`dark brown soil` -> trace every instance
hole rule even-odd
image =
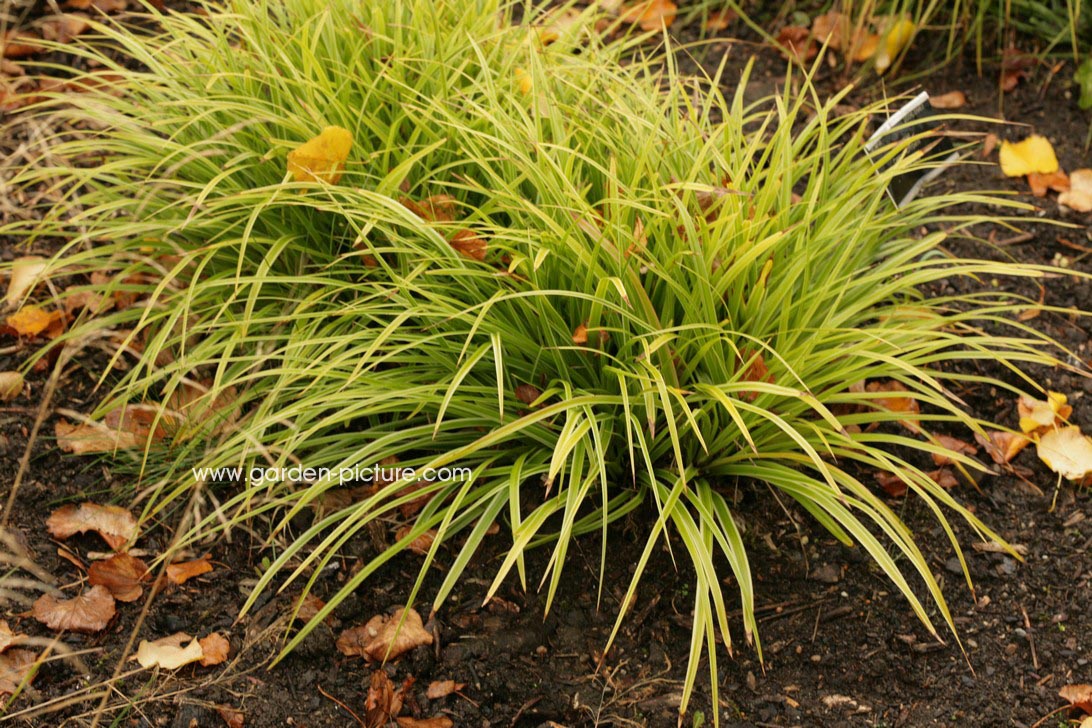
[[[970,592],[940,527],[914,498],[890,501],[915,532],[945,586],[963,649],[948,636],[944,645],[929,635],[865,553],[840,546],[800,512],[782,508],[765,489],[739,488],[737,499],[757,583],[764,663],[742,642],[718,655],[720,705],[712,707],[705,659],[686,725],[710,724],[714,708],[725,726],[1065,726],[1065,712],[1036,723],[1064,705],[1056,691],[1068,683],[1092,682],[1092,498],[1066,482],[1055,497],[1055,477],[1028,451],[1017,460],[1017,473],[986,478],[977,490],[964,486],[956,494],[1009,542],[1027,548],[1025,561],[972,549],[970,532],[960,530],[975,591]],[[608,568],[597,605],[599,543],[594,537],[577,542],[551,612],[544,616],[544,597],[533,589],[549,554],[535,551],[528,563],[531,590],[526,594],[512,581],[488,607],[480,604],[505,544],[488,542],[432,626],[436,649],[419,649],[385,668],[396,684],[414,677],[406,716],[448,715],[456,726],[675,725],[690,638],[693,573],[659,548],[614,647],[605,657],[602,652],[642,546],[650,513],[639,512],[610,530]],[[115,621],[98,636],[63,635],[82,663],[58,658],[40,669],[31,689],[8,708],[7,721],[30,726],[88,725],[98,711],[102,726],[226,726],[214,706],[225,705],[244,712],[246,726],[350,726],[358,723],[340,703],[362,716],[372,667],[335,651],[336,626],[323,626],[274,669],[265,669],[284,635],[294,593],[260,598],[254,612],[235,620],[269,550],[241,531],[231,542],[210,545],[216,569],[198,580],[162,591],[151,603],[135,637],[154,638],[178,631],[201,635],[218,630],[228,636],[237,654],[224,666],[150,675],[128,662],[115,674],[141,616],[141,602],[122,606]],[[101,461],[60,456],[51,439],[56,414],[49,413],[34,444],[11,522],[35,562],[62,585],[80,577],[46,534],[43,520],[61,503],[85,499],[131,501],[137,486]],[[994,67],[980,79],[966,63],[919,82],[933,94],[962,89],[972,103],[963,111],[1029,125],[1052,140],[1064,169],[1092,166],[1084,141],[1090,119],[1063,90],[1069,72],[1052,76],[1044,65],[1005,98],[1002,117]],[[1007,180],[994,164],[953,170],[938,185],[1012,190],[1039,210],[1023,214],[1023,241],[997,247],[968,242],[953,243],[960,253],[1069,266],[1091,273],[1089,216],[1067,218],[1077,226],[1066,230],[1036,221],[1061,217],[1056,201],[1030,197],[1023,180]],[[408,556],[388,565],[335,614],[344,627],[401,606],[416,576],[420,560]],[[12,485],[49,375],[44,369],[30,376],[30,393],[0,408],[0,484]],[[774,90],[784,81],[784,63],[775,52],[749,43],[719,43],[694,56],[712,68],[729,52],[728,87],[750,54],[757,54],[753,81],[758,92]],[[97,400],[93,384],[103,362],[86,353],[68,367],[53,404],[87,412]],[[1084,361],[1089,361],[1089,322],[1046,311],[1028,324],[1056,338]],[[1071,395],[1077,423],[1092,423],[1092,380],[1056,371],[1032,369],[1036,381]],[[1015,406],[1008,393],[969,386],[958,393],[979,416],[1015,425]],[[1091,287],[1071,275],[1042,280],[1046,304],[1092,311]],[[375,547],[367,542],[353,545],[315,588],[319,596],[330,595]],[[8,603],[3,616],[20,632],[51,636],[24,612],[29,605]],[[139,546],[161,551],[171,538],[170,523],[147,527]],[[443,678],[466,684],[460,694],[431,701],[424,696],[429,683]],[[0,371],[18,367],[29,353],[0,338]],[[456,551],[448,545],[422,590],[431,595]],[[1041,294],[1037,282],[982,281],[982,286],[1016,287],[1034,300]],[[67,543],[79,555],[104,548],[95,536],[83,536]],[[976,232],[1006,243],[1017,233],[999,227]],[[1027,129],[1002,124],[992,128],[1000,136],[1022,136]],[[853,103],[882,92],[876,84],[853,94]],[[820,82],[831,90],[841,82],[834,69]],[[5,260],[25,252],[6,243],[0,253]],[[685,39],[695,36],[693,27],[674,29]],[[952,291],[973,284],[952,280]]]

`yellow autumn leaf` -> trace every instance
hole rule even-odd
[[[910,18],[900,17],[893,24],[887,32],[877,51],[875,58],[875,66],[877,73],[883,74],[899,54],[905,49],[912,39],[916,30],[916,26]]]
[[[287,158],[287,169],[296,182],[327,182],[331,184],[337,183],[343,172],[344,164],[352,145],[352,136],[348,130],[337,126],[328,126],[319,134],[288,153]]]
[[[1078,426],[1070,426],[1064,428],[1053,430],[1042,435],[1037,446],[1037,451],[1040,458],[1050,469],[1071,481],[1081,480],[1092,472],[1092,439],[1082,434]]]
[[[533,89],[533,82],[529,73],[524,69],[520,67],[517,67],[514,73],[517,84],[522,94],[526,95],[530,94]]]
[[[1000,163],[1002,171],[1007,177],[1019,177],[1033,173],[1050,174],[1058,170],[1059,166],[1054,150],[1049,140],[1039,135],[1032,135],[1020,142],[1014,143],[1002,141],[1000,152]]]
[[[1047,400],[1038,400],[1025,396],[1021,396],[1018,401],[1019,422],[1021,430],[1025,433],[1029,433],[1058,424],[1068,418],[1072,411],[1072,407],[1067,404],[1067,395],[1056,392],[1047,392]]]

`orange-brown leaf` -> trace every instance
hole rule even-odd
[[[1092,715],[1092,684],[1071,684],[1062,687],[1059,691],[1059,696],[1070,704],[1070,706],[1081,710]]]
[[[786,57],[790,60],[794,60],[798,62],[804,62],[816,56],[817,50],[810,31],[807,27],[790,25],[782,28],[777,35],[776,42]]]
[[[1027,179],[1033,195],[1037,197],[1045,197],[1049,189],[1060,193],[1070,190],[1070,182],[1069,177],[1063,170],[1059,169],[1051,173],[1045,174],[1037,172],[1032,172],[1027,175]]]
[[[975,432],[975,439],[986,451],[994,462],[998,464],[1007,464],[1022,450],[1031,443],[1030,439],[1023,434],[1004,431],[988,431],[986,438]]]
[[[129,511],[118,506],[94,504],[88,501],[79,505],[69,504],[56,509],[46,521],[47,529],[51,536],[60,540],[64,540],[75,534],[93,531],[99,534],[112,548],[116,550],[131,540],[135,539],[138,533],[138,523]]]
[[[115,554],[106,560],[92,563],[88,571],[89,583],[95,586],[104,586],[117,601],[130,602],[138,600],[143,592],[142,583],[149,578],[149,570],[145,563],[125,552]]]
[[[27,304],[15,313],[8,316],[6,322],[19,336],[34,337],[44,332],[48,335],[53,337],[63,332],[64,313],[60,311],[48,312],[35,304]],[[60,329],[54,333],[59,323]]]
[[[34,603],[32,613],[36,619],[52,629],[90,633],[98,632],[105,628],[115,614],[115,600],[104,586],[93,586],[89,591],[70,599],[58,599],[50,594],[43,595]]]
[[[213,567],[209,561],[210,555],[206,554],[201,558],[189,561],[170,564],[166,568],[166,574],[169,581],[176,585],[182,585],[187,581],[195,577],[212,571]]]
[[[451,237],[449,242],[452,248],[461,254],[468,258],[480,261],[484,261],[486,257],[487,245],[485,240],[469,229],[465,229],[455,232]]]
[[[337,639],[336,647],[342,654],[350,656],[361,656],[370,661],[393,660],[416,647],[431,644],[433,640],[432,635],[424,629],[424,625],[420,616],[414,609],[399,608],[392,616],[376,615],[364,625],[345,630]]]
[[[581,322],[574,330],[572,336],[572,340],[574,344],[581,345],[586,344],[588,339],[587,334],[587,325]]]
[[[671,26],[677,16],[678,6],[670,0],[638,0],[628,6],[622,13],[620,17],[623,22],[639,25],[641,29],[647,32],[653,32]]]
[[[28,684],[32,680],[38,657],[34,651],[22,649],[12,649],[0,654],[0,695],[14,694],[24,683]]]
[[[972,444],[960,439],[946,435],[935,435],[936,444],[941,446],[956,453],[973,456],[977,454],[977,448]],[[952,460],[949,456],[939,453],[932,453],[932,459],[935,464],[939,466],[951,464]]]
[[[205,637],[198,640],[203,652],[203,656],[200,660],[201,666],[212,666],[222,664],[227,658],[230,651],[230,644],[227,639],[218,633],[214,632]]]
[[[222,705],[217,705],[216,710],[221,718],[229,728],[244,728],[245,722],[245,714],[241,711],[230,706]]]
[[[452,679],[432,681],[427,689],[426,694],[429,699],[433,700],[445,697],[466,687],[464,683],[457,683]]]
[[[426,555],[432,547],[437,535],[436,529],[429,529],[415,538],[408,544],[407,548],[411,551],[420,555]],[[400,541],[408,536],[413,529],[412,525],[407,524],[396,531],[395,538]]]
[[[920,413],[920,406],[917,400],[911,395],[902,395],[896,394],[909,391],[902,383],[896,380],[890,380],[883,382],[872,382],[867,385],[866,390],[872,392],[894,393],[893,396],[881,397],[872,400],[873,407],[895,413],[904,413],[916,415]],[[917,422],[912,419],[907,418],[898,420],[903,427],[916,433],[920,433],[921,429]]]

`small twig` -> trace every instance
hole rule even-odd
[[[1050,712],[1045,715],[1039,720],[1035,723],[1030,726],[1030,728],[1037,728],[1045,723],[1049,719],[1053,716],[1069,709],[1072,705],[1067,705]]]
[[[1025,608],[1021,605],[1021,610],[1025,627],[1026,635],[1029,645],[1033,663],[1033,667],[1036,671],[1040,667],[1035,646],[1032,628],[1028,614]]]
[[[321,686],[316,684],[317,690],[324,696],[336,704],[350,714],[362,728],[367,728],[366,723],[350,708],[342,701],[325,691]]]

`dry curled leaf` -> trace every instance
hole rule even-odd
[[[33,679],[34,671],[38,663],[38,655],[31,650],[19,649],[11,649],[0,654],[0,695],[13,694]]]
[[[585,323],[580,323],[574,330],[571,338],[573,343],[579,345],[586,344],[588,339],[587,334],[587,327]]]
[[[407,197],[400,198],[400,203],[420,218],[428,222],[453,222],[456,218],[456,199],[450,195],[444,194],[436,194],[419,201],[415,201]]]
[[[429,529],[412,540],[407,547],[410,551],[422,555],[427,555],[436,539],[437,533],[436,529]],[[407,524],[396,531],[395,538],[400,541],[410,535],[413,529],[412,525]]]
[[[623,22],[637,25],[646,32],[655,32],[672,25],[677,15],[678,8],[676,4],[670,0],[637,0],[623,10],[620,17]]]
[[[707,32],[716,32],[726,30],[734,23],[738,16],[734,10],[730,9],[722,9],[718,10],[710,11],[706,17],[704,27]]]
[[[403,703],[403,690],[395,688],[387,673],[382,670],[374,670],[369,679],[369,688],[365,698],[365,705],[367,725],[372,726],[387,725],[393,716],[397,715],[401,711]]]
[[[1049,189],[1058,192],[1067,192],[1070,188],[1070,181],[1068,175],[1060,169],[1052,173],[1044,174],[1034,172],[1027,175],[1027,179],[1033,195],[1037,197],[1045,197]]]
[[[946,435],[935,435],[935,443],[955,453],[973,456],[977,454],[977,448],[972,444],[960,439]],[[939,466],[947,465],[953,462],[952,458],[942,453],[932,453],[931,456],[934,463]]]
[[[479,261],[484,261],[486,256],[487,246],[485,240],[469,229],[457,230],[448,241],[452,248],[465,257]]]
[[[24,385],[24,378],[21,373],[13,371],[0,372],[0,402],[9,402],[17,397],[22,393]]]
[[[230,651],[230,644],[228,640],[218,633],[214,632],[205,637],[198,640],[202,650],[202,655],[200,662],[202,666],[212,666],[222,664],[227,658]]]
[[[221,705],[217,705],[216,708],[217,713],[229,728],[244,728],[245,722],[245,714],[241,711],[229,706]]]
[[[1022,431],[1026,433],[1032,433],[1063,424],[1072,413],[1072,407],[1067,404],[1067,395],[1056,392],[1047,392],[1047,400],[1039,400],[1023,395],[1019,397],[1017,404],[1018,412],[1020,417],[1019,424]]]
[[[1070,426],[1043,433],[1037,443],[1037,452],[1040,458],[1050,469],[1071,481],[1081,481],[1092,472],[1092,439],[1082,434],[1078,426]]]
[[[33,617],[54,630],[72,631],[88,633],[98,632],[105,628],[115,614],[115,600],[104,586],[94,586],[83,594],[70,599],[58,599],[50,594],[42,595],[33,605]]]
[[[958,486],[959,482],[954,473],[949,468],[941,468],[928,473],[929,478],[944,489],[949,490]]]
[[[33,337],[43,333],[50,338],[54,338],[64,332],[64,315],[62,311],[47,311],[34,304],[27,304],[18,311],[6,317],[6,323],[18,336]]]
[[[416,718],[404,716],[395,718],[399,728],[453,728],[454,724],[452,720],[446,716],[436,716],[428,718]]]
[[[81,13],[68,13],[55,16],[40,23],[41,33],[46,40],[54,41],[60,43],[67,43],[77,36],[83,33],[90,27],[89,18]]]
[[[125,552],[115,554],[108,559],[92,563],[88,571],[89,584],[105,587],[117,601],[130,602],[138,600],[143,592],[143,584],[150,576],[147,564]]]
[[[1092,714],[1092,684],[1071,684],[1062,687],[1059,691],[1059,697],[1068,702],[1071,707],[1079,709],[1087,713]]]
[[[908,394],[876,398],[872,402],[874,407],[891,412],[916,415],[920,413],[920,406],[917,400],[912,396]],[[890,380],[883,382],[870,382],[865,389],[869,392],[880,392],[901,393],[910,391],[902,383],[896,380]],[[898,421],[901,425],[912,432],[921,433],[921,428],[914,419],[905,418]]]
[[[75,425],[60,419],[54,426],[57,444],[63,451],[74,454],[109,452],[120,449],[129,449],[138,447],[140,443],[133,434],[113,430],[100,423],[88,422]]]
[[[955,90],[947,93],[929,97],[929,103],[933,108],[945,110],[956,109],[961,108],[967,104],[967,99],[965,93],[959,90]]]
[[[542,393],[538,388],[530,384],[520,384],[515,387],[514,392],[516,399],[526,405],[531,405],[541,397]]]
[[[1008,463],[1020,453],[1031,441],[1028,437],[1020,433],[1001,431],[988,431],[986,437],[975,432],[975,439],[986,451],[995,463],[1001,465]]]
[[[757,354],[745,348],[739,352],[739,365],[747,364],[746,368],[742,373],[740,378],[744,381],[770,383],[775,383],[775,378],[769,371],[761,354]],[[745,390],[740,392],[740,396],[749,401],[754,401],[761,392],[754,390]]]
[[[166,568],[166,574],[169,581],[176,585],[182,585],[187,581],[195,577],[212,571],[213,567],[209,561],[211,554],[206,554],[198,559],[188,561],[169,564]]]
[[[196,639],[192,639],[184,633],[177,633],[170,636],[153,641],[141,640],[134,658],[144,668],[158,667],[162,669],[173,670],[192,663],[200,661],[204,656],[201,643]],[[184,648],[181,644],[189,642]]]
[[[901,477],[893,473],[881,471],[874,472],[875,480],[887,494],[892,497],[899,497],[904,496],[908,489],[908,483]]]
[[[1068,208],[1080,212],[1092,212],[1092,169],[1079,169],[1073,171],[1069,177],[1070,188],[1059,195],[1058,203]]]
[[[13,633],[8,624],[5,620],[0,620],[0,654],[10,647],[18,644],[22,641],[25,635],[21,633]]]
[[[1002,141],[1000,151],[1000,165],[1003,173],[1010,177],[1021,177],[1032,173],[1049,174],[1056,172],[1059,166],[1054,150],[1049,140],[1039,135],[1032,135],[1017,143]]]
[[[319,134],[288,153],[287,158],[287,170],[296,182],[325,182],[335,185],[340,179],[353,142],[351,132],[339,126],[328,126]]]
[[[419,646],[431,644],[433,640],[432,635],[424,629],[424,625],[420,616],[414,609],[399,608],[392,616],[378,615],[369,620],[365,625],[344,630],[337,640],[337,648],[342,654],[350,656],[361,656],[370,661],[394,660],[403,654]]]
[[[6,306],[15,307],[23,298],[38,282],[38,278],[48,265],[47,259],[39,256],[23,256],[11,261],[11,275],[5,297]]]
[[[112,505],[101,505],[90,502],[86,502],[79,505],[68,504],[54,511],[46,521],[47,528],[51,536],[60,540],[64,540],[75,534],[93,531],[99,534],[112,549],[116,550],[131,540],[135,539],[138,533],[138,522],[127,509]]]
[[[466,687],[464,683],[457,683],[453,680],[447,679],[434,681],[427,687],[426,695],[430,700],[434,700],[445,697]]]
[[[30,31],[12,30],[6,30],[0,38],[0,57],[7,58],[23,58],[40,53],[46,50],[38,43],[41,39],[38,34]]]
[[[800,63],[806,62],[815,56],[817,52],[811,33],[807,27],[790,25],[782,28],[776,38],[776,42],[784,55],[790,60],[794,60]]]

